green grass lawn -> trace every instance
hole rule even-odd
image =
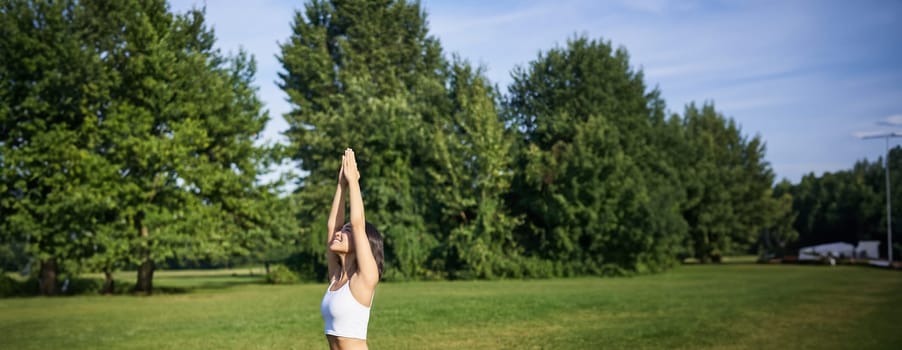
[[[371,349],[572,349],[620,348],[755,349],[780,348],[825,349],[898,349],[902,341],[902,273],[866,267],[729,264],[716,266],[688,265],[663,274],[630,278],[587,278],[550,280],[382,283],[377,290],[369,331]],[[186,292],[151,296],[95,296],[0,299],[0,349],[327,349],[318,307],[326,284],[272,286],[259,284],[260,276],[248,276],[246,269],[227,273],[177,274],[159,273],[155,285],[183,288]]]

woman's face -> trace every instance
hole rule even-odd
[[[352,233],[351,224],[347,223],[338,231],[334,232],[332,236],[328,246],[329,250],[335,253],[343,254],[347,254],[353,252]]]

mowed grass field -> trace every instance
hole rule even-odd
[[[587,278],[540,280],[384,283],[378,287],[369,327],[370,349],[757,349],[780,348],[825,349],[902,349],[902,273],[868,267],[726,264],[713,266],[687,265],[662,274],[628,278]],[[157,272],[156,285],[188,292],[148,296],[94,296],[0,299],[0,349],[327,349],[319,307],[326,284],[280,286],[262,285],[260,275],[248,276],[247,269],[222,272]]]

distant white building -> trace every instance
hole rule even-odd
[[[853,257],[855,252],[855,247],[851,244],[843,242],[838,242],[834,243],[830,243],[806,247],[801,248],[799,252],[799,260],[804,261],[819,260],[826,257],[831,256],[834,258],[847,257],[845,258]]]
[[[855,258],[871,259],[875,259],[879,258],[879,249],[880,241],[873,240],[875,241],[860,241],[855,249]]]
[[[858,246],[843,242],[837,242],[805,247],[801,248],[798,256],[800,261],[805,261],[818,260],[829,257],[838,258],[850,258],[873,259],[879,258],[879,247],[880,241],[859,241]]]

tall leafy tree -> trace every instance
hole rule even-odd
[[[171,258],[222,257],[231,254],[247,254],[247,249],[274,230],[270,224],[280,222],[271,210],[274,197],[270,188],[257,186],[255,182],[266,159],[266,150],[254,144],[268,119],[251,84],[254,73],[254,60],[243,53],[226,58],[213,48],[215,37],[204,23],[204,11],[194,10],[182,15],[173,15],[162,0],[124,3],[117,39],[106,56],[122,80],[113,93],[108,115],[112,149],[107,156],[116,161],[124,185],[120,197],[124,214],[137,237],[132,249],[134,261],[139,266],[137,290],[151,292],[154,261]]]
[[[686,161],[690,166],[686,168],[685,178],[686,202],[683,208],[684,216],[689,225],[689,245],[695,257],[703,262],[718,261],[726,254],[746,253],[752,250],[764,230],[771,230],[789,215],[788,208],[772,197],[773,173],[768,163],[764,160],[765,146],[758,135],[750,139],[743,135],[736,123],[716,111],[713,104],[708,103],[699,108],[692,104],[687,106],[682,120],[685,130],[684,136],[688,145]]]
[[[511,201],[516,213],[522,213],[527,221],[518,232],[518,239],[532,254],[553,262],[557,274],[620,274],[656,270],[670,265],[684,227],[676,209],[678,197],[669,182],[661,179],[669,168],[649,160],[657,150],[651,148],[653,130],[664,129],[663,104],[656,90],[647,90],[641,73],[631,69],[626,49],[615,49],[607,42],[579,37],[568,41],[566,47],[553,49],[541,55],[526,68],[515,70],[508,103],[510,122],[522,139]],[[652,183],[667,184],[669,189],[658,191],[649,187]]]
[[[783,180],[774,187],[773,192],[773,196],[770,198],[771,204],[766,206],[772,210],[764,215],[771,219],[761,232],[761,236],[759,240],[759,254],[763,258],[770,258],[781,257],[795,254],[791,251],[798,239],[798,231],[795,229],[794,224],[798,214],[793,209],[793,198],[792,194],[793,186],[788,180]]]
[[[137,291],[151,292],[155,261],[168,258],[187,259],[249,254],[247,250],[272,237],[274,232],[286,233],[288,221],[280,210],[272,187],[261,186],[255,182],[270,156],[269,148],[254,145],[268,118],[251,85],[254,73],[254,60],[243,53],[228,58],[213,48],[215,37],[205,24],[202,9],[173,15],[164,0],[147,1],[15,1],[4,14],[5,44],[14,48],[3,52],[41,58],[37,61],[12,59],[2,80],[11,87],[4,89],[4,134],[4,146],[33,158],[15,159],[17,166],[4,166],[6,187],[5,208],[21,219],[8,220],[34,244],[33,252],[43,259],[62,255],[60,247],[92,246],[84,258],[91,265],[106,272],[126,264],[138,265]],[[48,215],[67,215],[78,219],[47,222]],[[34,198],[35,207],[29,208],[23,198]],[[15,133],[37,125],[31,134]],[[62,208],[60,199],[74,203]],[[95,237],[83,245],[81,237]]]
[[[445,65],[438,41],[428,34],[425,15],[418,4],[401,1],[316,1],[306,3],[304,11],[297,11],[292,24],[293,34],[282,46],[280,58],[285,71],[280,74],[280,86],[288,95],[294,109],[284,116],[290,127],[286,134],[291,142],[291,157],[299,162],[305,174],[299,184],[300,218],[303,223],[300,248],[316,278],[324,275],[324,245],[320,233],[325,224],[328,205],[340,163],[341,151],[347,147],[355,148],[360,164],[368,219],[384,232],[386,242],[387,278],[400,278],[431,275],[426,262],[436,242],[435,236],[426,230],[424,199],[430,185],[421,164],[428,158],[424,152],[429,141],[427,126],[447,108],[443,84]]]
[[[435,119],[430,155],[434,157],[428,170],[431,180],[429,222],[435,226],[430,229],[438,233],[440,243],[433,263],[435,269],[446,272],[450,278],[464,278],[471,277],[488,278],[521,274],[518,257],[519,249],[513,240],[513,231],[520,219],[511,216],[502,198],[509,191],[512,176],[511,135],[507,133],[496,106],[497,94],[484,77],[481,70],[475,69],[467,62],[456,58],[451,65],[448,96],[452,104],[452,110],[448,118]]]
[[[116,178],[115,168],[108,159],[92,151],[102,143],[98,133],[101,117],[98,112],[112,88],[109,74],[103,69],[101,59],[84,47],[91,35],[81,7],[74,1],[8,1],[0,5],[0,116],[0,164],[0,211],[2,215],[2,240],[26,243],[26,251],[40,262],[41,293],[49,295],[57,292],[56,278],[63,266],[91,254],[97,226],[115,216],[116,203],[108,197],[105,184]]]

